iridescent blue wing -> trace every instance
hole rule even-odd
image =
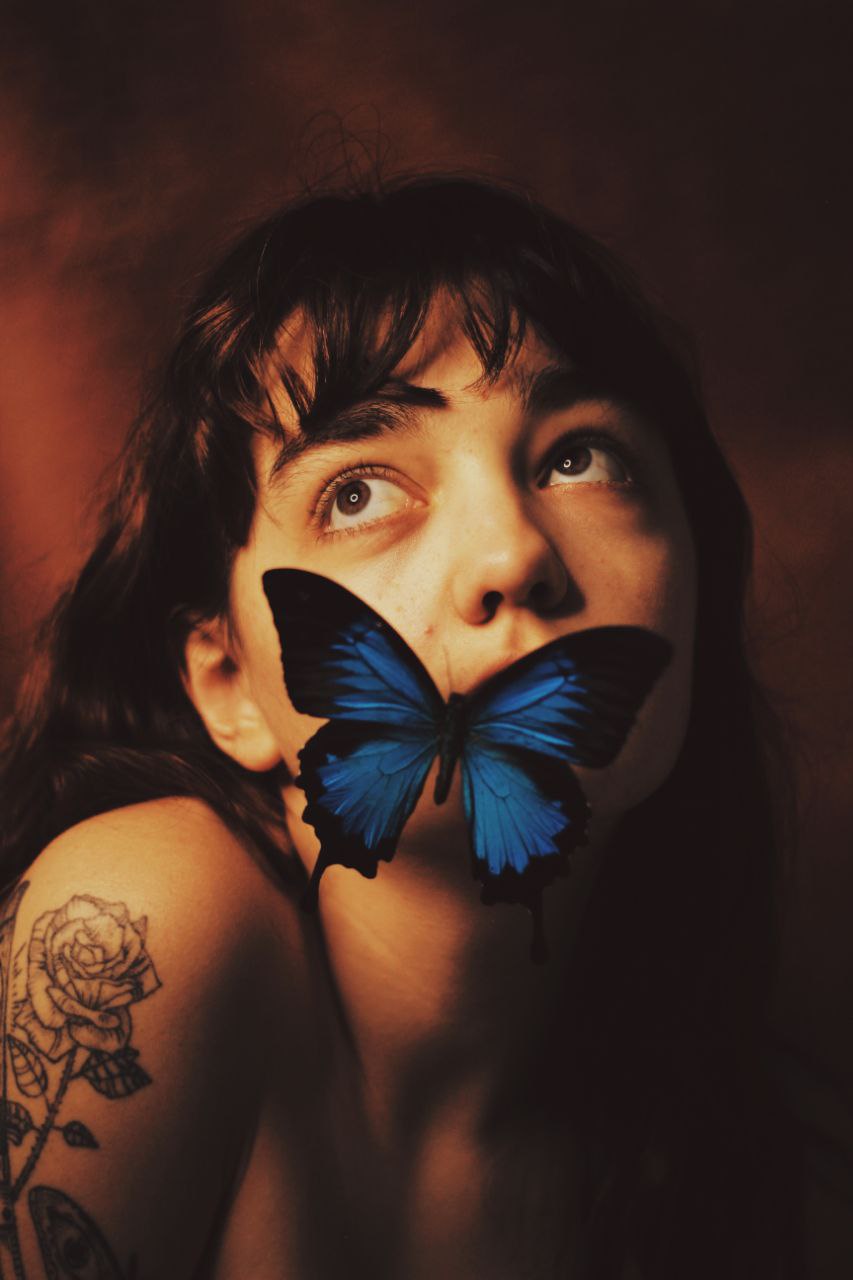
[[[438,745],[438,733],[397,726],[390,737],[388,723],[371,725],[347,721],[329,721],[308,742],[299,754],[301,770],[295,781],[306,792],[307,802],[303,817],[315,829],[322,849],[311,880],[314,892],[326,866],[338,864],[356,869],[369,879],[375,876],[379,859],[391,861],[401,833],[421,793]]]
[[[300,570],[278,569],[264,573],[263,584],[280,638],[284,678],[290,699],[297,711],[329,719],[299,752],[300,772],[295,781],[306,792],[305,820],[315,828],[322,850],[311,881],[314,893],[324,869],[333,863],[355,868],[367,877],[375,876],[379,859],[391,860],[402,829],[417,802],[436,751],[446,706],[424,666],[394,629],[362,601],[333,581]]]
[[[558,638],[490,678],[469,696],[465,719],[478,741],[524,747],[580,766],[600,768],[609,764],[621,749],[643,701],[669,661],[672,647],[664,638],[648,630],[627,626],[611,626],[589,629]]]
[[[273,569],[263,574],[263,585],[278,630],[285,681],[291,701],[298,711],[321,718],[355,720],[375,724],[434,725],[444,715],[444,702],[424,666],[398,633],[370,607],[337,583],[321,576],[295,569]]]
[[[474,875],[484,884],[483,901],[522,901],[532,908],[541,889],[555,877],[568,869],[568,854],[579,844],[585,844],[589,805],[569,766],[553,757],[506,744],[488,743],[471,733],[461,754],[463,800],[469,826]]]
[[[572,849],[586,841],[588,805],[570,765],[603,768],[618,755],[645,697],[669,660],[672,646],[654,633],[634,627],[601,627],[558,638],[488,680],[465,700],[466,735],[461,755],[464,802],[469,824],[474,874],[483,883],[483,901],[525,902],[535,912],[541,946],[540,891],[557,875],[565,872]]]

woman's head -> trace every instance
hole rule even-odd
[[[207,492],[223,494],[229,510],[207,521],[227,532],[214,603],[192,602],[199,612],[228,614],[251,687],[248,698],[228,704],[210,645],[204,670],[211,678],[190,684],[196,702],[220,747],[251,768],[273,763],[278,748],[293,771],[296,749],[316,725],[289,726],[272,624],[260,592],[260,573],[276,564],[300,565],[339,579],[386,615],[418,651],[439,683],[468,688],[483,671],[562,632],[604,621],[631,621],[670,633],[677,659],[624,759],[646,767],[625,791],[621,809],[643,798],[666,776],[678,751],[689,693],[696,572],[709,614],[737,633],[745,521],[736,491],[708,431],[689,378],[645,305],[603,250],[550,214],[513,193],[460,179],[403,184],[384,193],[319,198],[277,216],[246,239],[208,285],[182,367],[181,387],[194,399],[204,395],[193,456],[229,469]],[[571,430],[579,449],[584,425],[603,433],[587,471],[545,488],[540,471],[547,453]],[[483,580],[502,563],[508,574],[533,575],[531,599],[504,603],[492,617],[482,611],[504,593],[501,582]],[[348,515],[322,483],[363,461],[347,489]],[[633,468],[603,436],[609,430],[638,455],[633,491],[618,486]],[[234,473],[254,479],[251,501],[235,501]],[[539,374],[536,412],[524,416],[521,399]],[[387,518],[371,529],[366,499]],[[308,510],[332,496],[332,509],[321,518]],[[251,703],[270,713],[267,738]],[[518,555],[542,563],[510,565]],[[224,597],[231,573],[237,590]],[[488,509],[489,493],[503,510]]]
[[[207,467],[204,542],[194,554],[220,570],[205,599],[184,599],[184,619],[229,615],[249,673],[263,710],[272,707],[273,732],[264,749],[245,700],[238,741],[218,682],[193,683],[194,698],[220,747],[253,769],[274,762],[278,745],[293,769],[296,743],[283,741],[279,699],[284,697],[269,615],[260,596],[260,572],[276,564],[297,564],[342,580],[400,626],[440,683],[469,688],[481,672],[562,632],[605,621],[630,621],[671,632],[678,660],[656,702],[686,701],[692,651],[694,573],[687,520],[699,514],[698,469],[707,488],[726,480],[687,379],[644,306],[599,248],[542,210],[509,192],[462,180],[405,184],[382,195],[320,198],[279,216],[248,237],[211,281],[182,361],[180,385],[197,423],[190,467]],[[540,466],[569,430],[580,449],[584,425],[601,433],[586,474],[561,476],[562,500],[571,485],[578,501],[555,506],[557,484],[543,485]],[[313,505],[320,471],[371,461],[374,480],[354,477],[347,491],[350,515],[333,506],[322,532]],[[675,707],[655,750],[637,742],[634,759],[661,763],[625,800],[638,800],[665,777],[678,749],[680,712]],[[503,604],[497,617],[480,616],[503,593],[501,581],[480,581],[502,563],[508,574],[533,575],[531,600]],[[669,539],[680,542],[666,566],[643,564],[642,556]],[[393,445],[394,463],[383,478],[378,432]],[[368,533],[366,499],[385,510],[386,520]],[[503,474],[488,468],[502,429]],[[521,402],[538,375],[537,402],[526,416]],[[520,567],[507,562],[517,555],[547,562]],[[587,563],[578,582],[570,562],[583,556]],[[266,663],[252,639],[265,632]],[[478,475],[464,468],[467,455],[478,461]],[[365,532],[344,537],[334,524]],[[627,463],[633,440],[638,474]],[[415,446],[414,423],[427,424]],[[193,588],[204,580],[188,566]],[[487,509],[489,492],[503,512]],[[232,573],[238,592],[225,592]]]

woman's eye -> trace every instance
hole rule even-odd
[[[326,513],[325,526],[327,530],[347,528],[380,519],[407,505],[408,498],[400,486],[388,480],[374,476],[353,478],[346,481],[333,491]]]
[[[627,470],[613,447],[583,443],[568,443],[554,454],[546,476],[546,485],[566,484],[576,479],[589,483],[613,481],[626,481],[630,478]]]

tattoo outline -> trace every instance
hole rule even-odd
[[[33,925],[29,941],[18,949],[12,964],[13,930],[20,902],[29,885],[25,880],[8,893],[0,918],[0,1171],[0,1280],[4,1280],[3,1258],[10,1261],[14,1280],[26,1280],[20,1248],[15,1206],[52,1133],[61,1134],[68,1147],[97,1150],[99,1141],[83,1122],[74,1118],[60,1125],[57,1118],[72,1082],[79,1079],[110,1100],[127,1097],[151,1082],[132,1043],[131,1005],[158,991],[161,984],[146,947],[147,918],[132,921],[126,906],[88,894],[74,895],[60,908],[41,913]],[[96,1275],[102,1280],[121,1280],[121,1273],[97,1226],[81,1207],[56,1188],[40,1187],[31,1190],[28,1201],[47,1272],[52,1278]],[[18,1148],[31,1139],[32,1145],[20,1173],[12,1182],[9,1143]],[[46,1110],[41,1124],[35,1120],[27,1103],[9,1099],[8,1086],[12,1079],[23,1098],[41,1101]],[[74,1259],[86,1264],[83,1272],[71,1265]]]

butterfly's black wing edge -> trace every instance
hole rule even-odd
[[[313,827],[320,843],[320,852],[302,900],[302,906],[309,911],[316,908],[319,883],[323,873],[329,866],[339,865],[356,870],[367,879],[376,878],[379,861],[391,862],[402,831],[422,792],[434,753],[432,747],[429,762],[422,767],[420,780],[413,774],[414,786],[409,803],[402,806],[384,836],[371,849],[353,834],[345,832],[341,817],[322,802],[325,793],[320,774],[320,768],[332,758],[344,759],[359,747],[373,740],[386,740],[388,726],[346,721],[330,721],[318,730],[298,753],[300,769],[293,782],[305,792],[306,804],[302,815],[303,821]],[[430,750],[430,743],[424,740],[425,753]]]
[[[638,702],[649,691],[672,657],[673,649],[669,641],[650,629],[627,625],[605,625],[576,632],[555,638],[492,675],[466,695],[466,715],[474,725],[493,697],[506,685],[524,678],[531,669],[551,657],[568,657],[582,671],[595,669],[599,664],[603,645],[611,653],[627,639],[631,645],[630,660],[632,665],[640,663],[642,667],[642,693],[638,692]]]
[[[297,711],[321,717],[331,717],[335,712],[327,690],[328,678],[317,655],[330,649],[333,642],[350,626],[367,621],[387,639],[400,663],[414,674],[422,692],[425,706],[438,719],[443,712],[444,702],[425,666],[395,628],[358,596],[330,578],[304,570],[292,568],[272,568],[262,574],[262,586],[272,612],[279,639],[284,676],[290,698]]]

